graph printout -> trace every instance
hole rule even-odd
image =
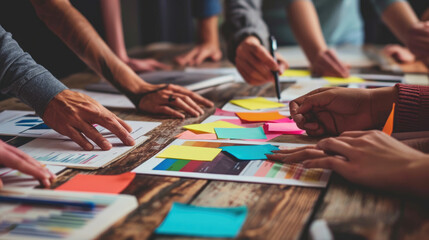
[[[313,187],[326,187],[331,171],[322,169],[306,169],[300,164],[283,164],[265,160],[250,160],[252,161],[239,160],[227,153],[221,151],[214,160],[209,162],[186,160],[170,159],[166,159],[154,157],[151,158],[132,171],[141,174],[145,174],[184,177],[231,181],[279,184]],[[244,145],[253,145],[259,143],[252,143],[244,141],[228,141],[222,142],[218,140],[210,141],[211,140],[201,141],[189,141],[177,139],[169,145],[178,145],[217,148],[225,146]],[[281,143],[269,143],[276,146],[293,148],[303,146],[303,144]]]

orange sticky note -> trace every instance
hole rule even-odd
[[[394,117],[395,103],[393,103],[392,110],[384,126],[382,131],[390,136],[391,136],[391,135],[393,131]]]
[[[277,111],[273,111],[275,112],[236,112],[236,115],[242,120],[252,122],[260,122],[277,120],[285,118],[286,117],[282,115]]]
[[[106,193],[117,194],[123,191],[131,182],[135,178],[135,173],[131,172],[127,172],[119,175],[94,175],[78,174],[68,181],[55,189],[55,190],[66,191],[95,192],[100,193]]]

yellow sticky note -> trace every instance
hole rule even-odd
[[[311,72],[306,70],[300,70],[290,69],[286,69],[281,75],[281,76],[286,77],[304,77],[311,76]]]
[[[215,121],[215,122],[200,124],[194,124],[183,126],[183,128],[196,132],[201,133],[215,133],[214,127],[215,128],[243,128],[242,126],[236,125],[228,122],[222,121]]]
[[[339,84],[356,83],[360,83],[365,82],[365,80],[361,78],[352,76],[347,78],[329,77],[322,77],[326,80],[331,84]]]
[[[231,100],[230,102],[243,108],[251,110],[266,109],[282,107],[286,106],[284,104],[268,100],[262,97],[255,97],[257,98],[241,99]]]
[[[171,145],[156,156],[158,158],[166,158],[186,160],[207,161],[211,161],[223,150],[219,148],[196,147],[192,146],[172,145]]]

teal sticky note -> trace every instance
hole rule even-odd
[[[276,146],[270,144],[266,144],[264,145],[255,145],[233,146],[228,146],[220,147],[223,151],[228,153],[232,155],[236,158],[240,160],[263,160],[267,159],[265,154],[272,154],[272,151],[280,149]]]
[[[215,131],[218,138],[219,139],[267,139],[267,138],[262,127],[258,127],[254,128],[214,128]]]
[[[201,237],[235,238],[239,233],[241,228],[245,221],[248,211],[246,206],[226,208],[208,207],[203,207],[178,203],[173,203],[172,207],[164,220],[161,224],[155,231],[157,234]]]

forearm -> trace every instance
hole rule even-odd
[[[420,21],[418,19],[408,2],[399,1],[389,5],[382,13],[382,18],[385,23],[389,28],[403,43],[407,44],[408,33],[411,27]]]
[[[429,8],[422,14],[421,19],[423,21],[429,21]]]
[[[307,57],[310,61],[316,57],[320,52],[327,49],[327,45],[324,39],[317,13],[314,6],[311,1],[298,0],[293,2],[289,5],[287,9],[287,13],[291,27],[298,42],[302,47]]]
[[[40,19],[59,37],[90,67],[99,75],[112,83],[116,87],[134,101],[138,93],[141,92],[149,85],[143,81],[124,63],[120,60],[116,56],[99,36],[88,21],[66,0],[51,0],[47,1],[35,0],[31,0]]]
[[[112,50],[121,60],[126,61],[128,60],[128,56],[125,45],[123,32],[121,12],[121,5],[120,0],[100,0],[102,15],[106,37],[106,41]]]
[[[198,20],[198,24],[199,42],[201,44],[213,44],[219,46],[218,24],[218,15],[217,17],[216,15],[211,17]]]

